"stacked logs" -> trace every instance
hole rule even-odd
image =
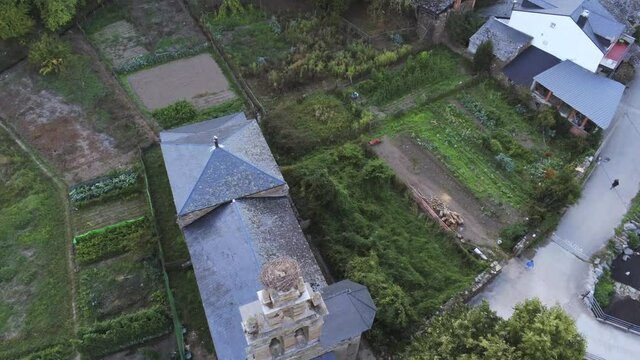
[[[429,205],[435,212],[438,216],[446,225],[455,230],[458,227],[463,225],[464,221],[461,215],[458,213],[449,209],[444,202],[435,196],[432,196],[427,199]]]

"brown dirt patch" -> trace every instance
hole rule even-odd
[[[146,200],[142,194],[133,197],[125,199],[116,199],[104,203],[100,203],[81,208],[72,212],[72,216],[74,235],[81,234],[96,229],[123,221],[136,218],[145,215],[146,209]]]
[[[145,360],[149,359],[168,360],[173,359],[172,355],[177,348],[176,340],[174,335],[171,332],[170,334],[155,340],[146,343],[102,358],[102,360]]]
[[[209,54],[202,54],[194,57],[175,61],[133,74],[128,77],[129,83],[147,108],[153,110],[164,107],[180,100],[188,100],[199,108],[204,108],[221,103],[235,97],[226,78],[217,64]]]
[[[401,135],[393,139],[385,136],[382,143],[373,147],[373,151],[386,162],[394,171],[397,177],[406,184],[414,187],[426,196],[434,195],[441,199],[452,210],[460,213],[465,221],[465,225],[459,229],[462,236],[479,246],[495,247],[499,231],[507,222],[502,219],[489,215],[497,209],[489,209],[489,205],[484,205],[456,180],[442,164],[429,153],[406,136]]]
[[[141,37],[136,31],[132,24],[124,20],[121,20],[106,26],[102,29],[91,36],[92,41],[103,55],[116,67],[124,64],[136,57],[142,55],[147,54],[148,50],[141,45]]]

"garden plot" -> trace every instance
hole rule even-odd
[[[35,351],[66,342],[73,336],[73,322],[67,248],[67,235],[65,229],[64,207],[55,186],[14,142],[4,130],[0,128],[0,200],[0,285],[0,359],[19,359]],[[68,354],[59,358],[69,358]]]
[[[146,70],[140,71],[129,76],[127,80],[145,106],[150,110],[154,110],[165,107],[180,100],[187,100],[197,107],[202,109],[216,105],[232,99],[236,96],[230,87],[228,82],[220,68],[210,54],[202,54],[191,58],[178,60]]]
[[[427,197],[435,196],[441,200],[452,210],[460,214],[464,220],[464,225],[458,229],[460,234],[477,245],[495,247],[500,230],[514,219],[506,219],[507,214],[497,209],[490,209],[490,204],[480,202],[465,186],[461,185],[443,165],[428,152],[406,135],[400,135],[394,138],[384,137],[382,143],[373,147],[373,151],[389,165],[400,180],[409,186],[414,188]]]
[[[136,31],[131,23],[124,20],[120,20],[106,26],[92,35],[90,40],[95,44],[106,59],[115,67],[121,66],[138,56],[144,55],[150,52],[143,47],[141,42],[142,38]]]

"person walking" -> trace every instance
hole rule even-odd
[[[610,189],[613,189],[619,185],[619,181],[618,179],[614,179],[614,181],[613,181]]]

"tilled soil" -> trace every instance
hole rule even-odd
[[[373,151],[380,157],[393,169],[397,177],[406,184],[415,188],[425,196],[437,196],[452,210],[458,212],[463,218],[466,224],[458,230],[464,238],[478,245],[491,247],[495,247],[499,231],[507,224],[506,214],[501,214],[502,216],[488,215],[495,212],[500,213],[499,209],[491,209],[488,204],[483,204],[456,180],[443,165],[428,152],[405,135],[401,135],[395,138],[384,137],[382,143],[373,147]]]
[[[142,194],[126,199],[114,199],[110,201],[87,206],[77,209],[72,209],[72,217],[74,236],[123,221],[137,218],[144,215],[147,209],[144,196]]]
[[[179,100],[188,100],[199,108],[206,108],[234,98],[235,94],[230,88],[227,80],[218,65],[209,54],[202,54],[194,57],[175,61],[132,74],[127,78],[130,84],[147,108],[153,110],[167,106]]]

